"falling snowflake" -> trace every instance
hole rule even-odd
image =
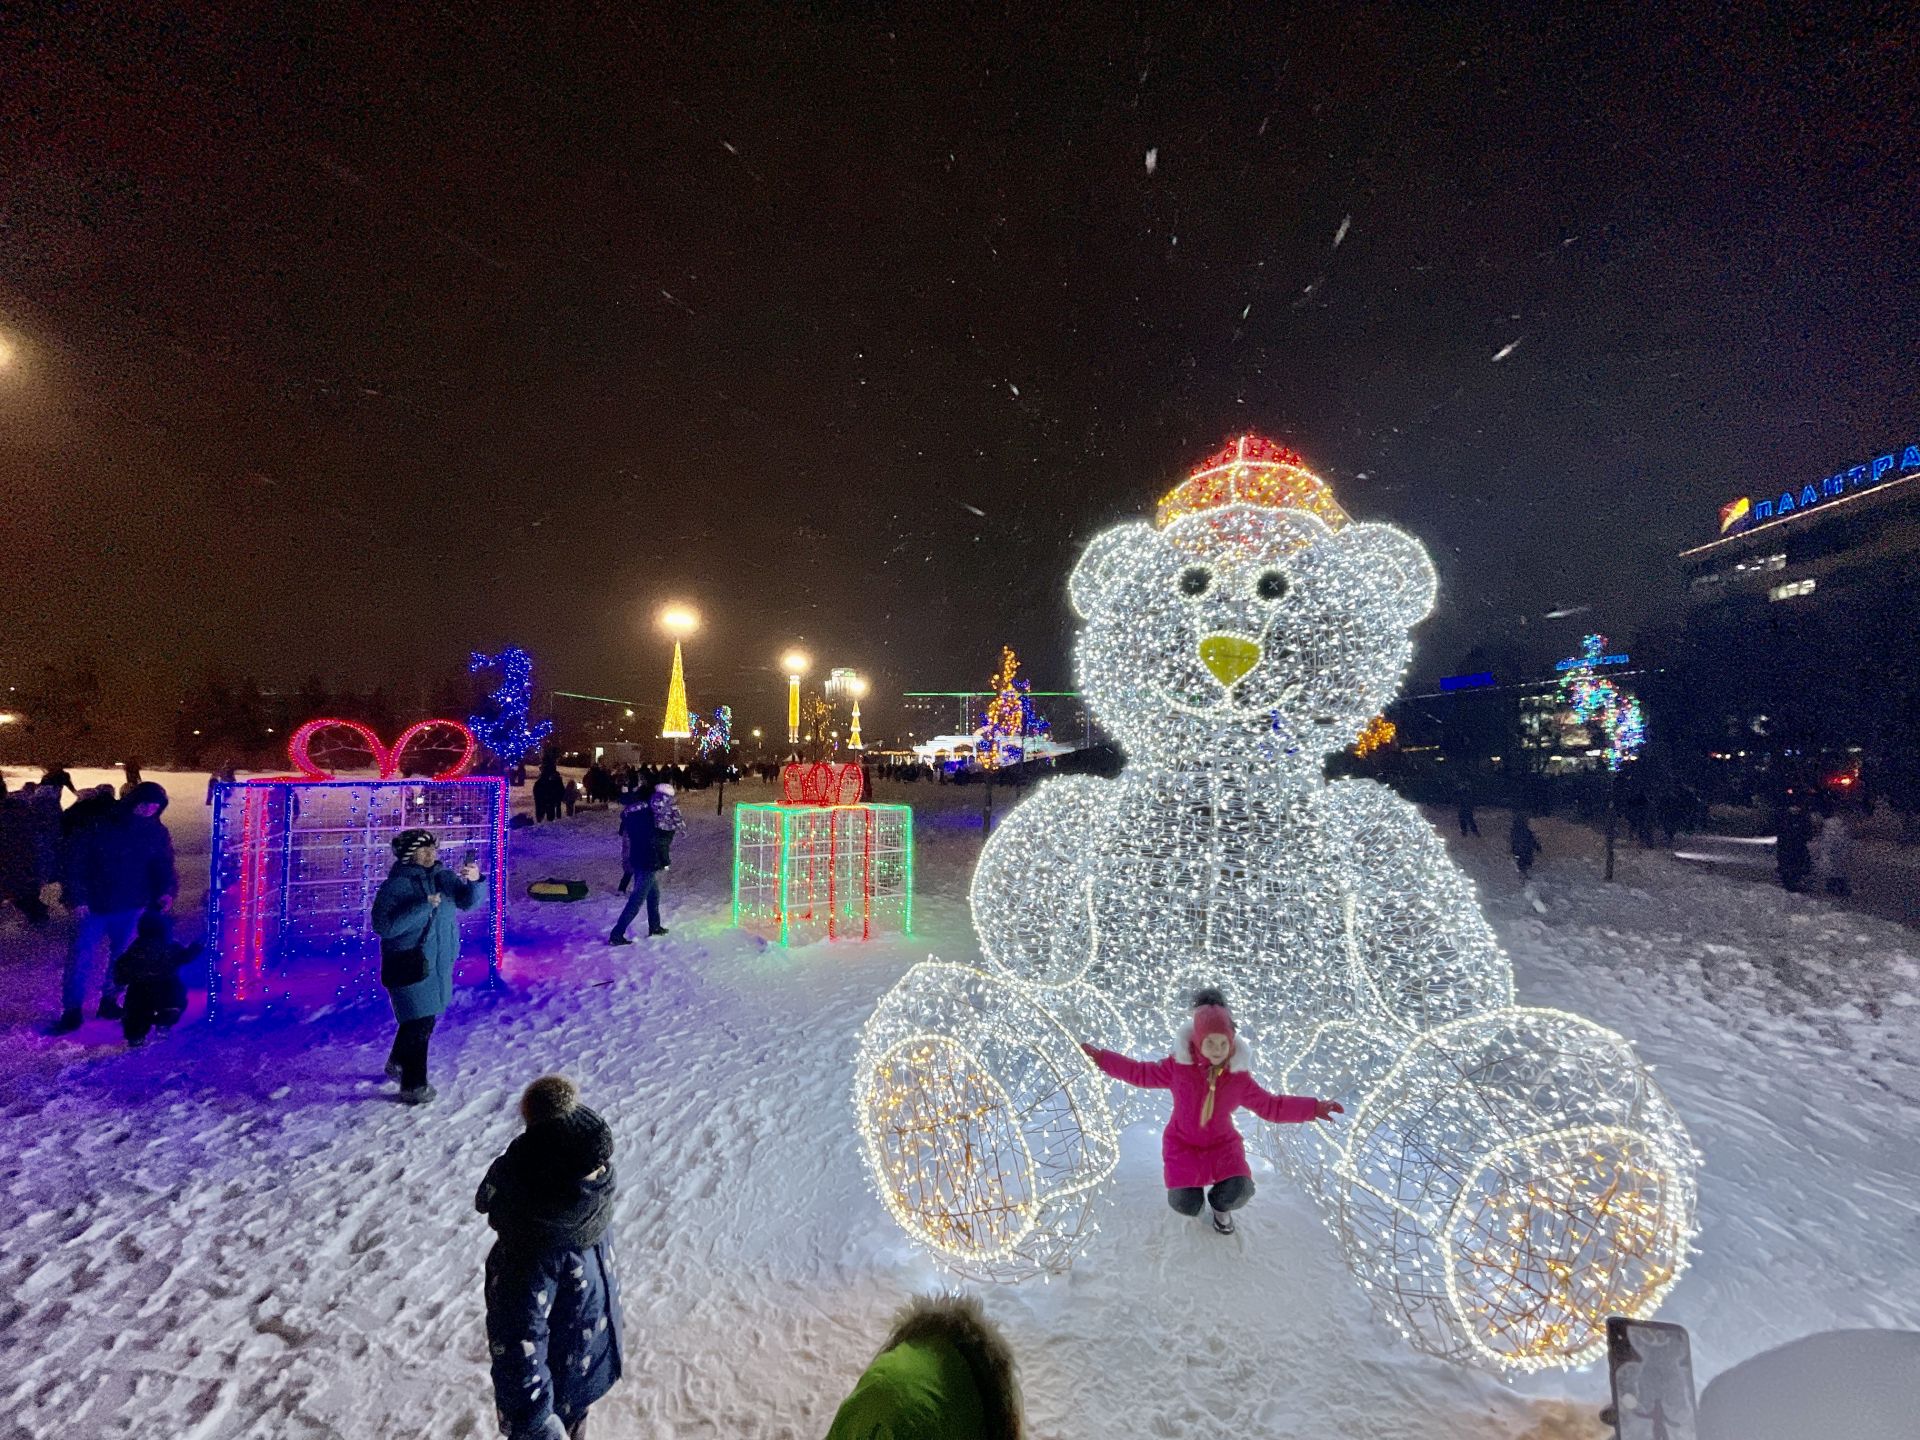
[[[1338,248],[1348,233],[1351,223],[1351,214],[1347,214],[1343,219],[1332,241],[1332,248]]]
[[[1147,174],[1151,175],[1155,173],[1157,166],[1157,147],[1147,149],[1145,153],[1145,169]]]
[[[1504,346],[1492,356],[1492,362],[1497,363],[1509,357],[1518,347],[1521,341],[1517,339]]]

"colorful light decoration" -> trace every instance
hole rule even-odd
[[[1610,772],[1617,772],[1626,763],[1637,758],[1646,738],[1645,716],[1639,701],[1597,670],[1599,666],[1621,658],[1605,655],[1606,637],[1596,634],[1584,638],[1580,655],[1560,662],[1560,695],[1578,722],[1598,728],[1607,742],[1603,757]]]
[[[468,727],[453,719],[426,719],[408,727],[389,750],[373,730],[359,722],[335,718],[315,718],[298,727],[289,738],[289,758],[303,779],[330,780],[339,769],[372,767],[383,780],[401,775],[404,767],[418,765],[431,770],[433,780],[451,780],[467,775],[477,750],[477,741]]]
[[[374,894],[394,863],[390,838],[406,828],[430,828],[450,857],[471,849],[489,882],[488,905],[462,917],[462,929],[485,933],[485,973],[495,982],[504,952],[508,795],[505,778],[468,775],[476,744],[465,726],[443,719],[411,725],[389,750],[369,726],[329,717],[299,726],[288,742],[295,775],[218,783],[215,790],[207,928],[214,956],[207,1014],[213,1020],[234,1006],[321,1005],[373,995],[379,988],[379,948],[368,921]],[[350,768],[373,769],[376,779],[340,779],[335,771]],[[436,767],[430,779],[399,778],[409,765]]]
[[[518,647],[508,647],[493,657],[475,651],[470,657],[470,674],[497,668],[501,673],[501,683],[488,695],[484,709],[469,717],[469,728],[481,744],[504,764],[511,765],[539,752],[553,732],[553,721],[530,722],[533,688],[531,655]]]
[[[1364,727],[1351,748],[1354,755],[1363,758],[1391,745],[1397,736],[1397,726],[1383,715],[1376,715]]]
[[[865,746],[861,731],[860,699],[869,692],[869,684],[864,678],[856,676],[848,682],[848,692],[853,700],[850,722],[848,749],[856,751],[864,750]]]
[[[694,717],[692,728],[696,755],[702,759],[709,760],[724,758],[732,744],[730,707],[722,705],[716,708],[711,717],[701,716]]]
[[[975,753],[983,769],[994,769],[1021,762],[1028,737],[1045,736],[1049,730],[1048,723],[1037,714],[1030,693],[1030,682],[1016,678],[1020,662],[1011,647],[1003,646],[1000,665],[991,683],[994,698],[989,702],[982,727],[977,733]]]
[[[863,775],[858,764],[788,764],[781,771],[782,803],[737,805],[734,827],[733,924],[781,944],[805,943],[819,938],[868,940],[886,932],[912,933],[913,845],[911,807],[862,802]]]
[[[1343,1122],[1262,1131],[1262,1141],[1316,1199],[1355,1277],[1377,1307],[1421,1350],[1508,1370],[1579,1364],[1600,1352],[1607,1313],[1650,1314],[1683,1269],[1693,1228],[1697,1155],[1674,1112],[1626,1041],[1572,1015],[1514,1007],[1511,966],[1439,837],[1412,806],[1374,782],[1324,779],[1326,756],[1355,743],[1397,691],[1411,654],[1410,629],[1432,609],[1436,576],[1420,543],[1390,526],[1352,522],[1297,456],[1248,435],[1212,457],[1160,504],[1156,523],[1123,524],[1093,539],[1068,584],[1082,627],[1075,654],[1078,688],[1129,757],[1120,777],[1060,776],[1012,810],[984,848],[971,888],[974,923],[998,989],[975,985],[973,1010],[996,1011],[1015,1037],[1035,1027],[1029,1006],[1076,1038],[1135,1054],[1167,1043],[1199,985],[1223,985],[1274,1089],[1341,1100]],[[960,1117],[988,1114],[991,1088],[1027,1064],[974,1039],[987,1023],[903,982],[882,1003],[861,1053],[856,1105],[871,1177],[891,1213],[945,1265],[996,1279],[1059,1270],[1088,1232],[1071,1226],[1040,1263],[1005,1264],[1012,1222],[980,1232],[927,1219],[926,1195],[992,1193],[915,1164],[952,1166]],[[918,1148],[881,1133],[888,1115],[913,1116]],[[1122,1119],[1153,1112],[1143,1091],[1109,1101]],[[1092,1111],[1071,1110],[1091,1150],[1106,1142]],[[981,1165],[1004,1173],[1003,1144],[981,1151]]]
[[[1265,1129],[1260,1140],[1271,1155],[1318,1194],[1355,1272],[1388,1300],[1381,1310],[1418,1348],[1458,1360],[1524,1370],[1585,1363],[1602,1355],[1607,1315],[1645,1315],[1658,1307],[1684,1265],[1696,1203],[1694,1154],[1683,1124],[1622,1037],[1564,1011],[1506,1007],[1439,1026],[1416,1036],[1344,1125],[1337,1143]],[[1489,1137],[1490,1145],[1425,1144],[1463,1133]]]

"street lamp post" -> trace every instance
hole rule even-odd
[[[805,654],[796,650],[788,653],[783,659],[783,665],[788,677],[788,718],[789,746],[798,746],[800,736],[800,681],[810,662]]]

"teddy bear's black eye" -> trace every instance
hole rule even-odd
[[[1256,582],[1256,591],[1261,600],[1278,601],[1288,593],[1289,583],[1285,575],[1277,570],[1268,570],[1261,573]]]
[[[1211,573],[1203,567],[1193,566],[1183,570],[1179,577],[1179,585],[1182,592],[1189,596],[1199,596],[1205,594],[1211,586]]]

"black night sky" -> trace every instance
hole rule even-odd
[[[687,652],[695,704],[734,703],[744,724],[775,714],[784,647],[872,672],[878,692],[983,685],[1008,641],[1041,689],[1067,683],[1065,572],[1095,529],[1134,515],[1229,434],[1255,428],[1302,450],[1354,514],[1411,528],[1441,566],[1441,611],[1422,633],[1421,673],[1444,671],[1481,641],[1567,653],[1587,626],[1627,636],[1675,597],[1674,552],[1711,537],[1718,503],[1920,440],[1913,376],[1920,307],[1915,20],[1910,7],[1672,7],[1630,18],[1622,7],[1282,6],[530,6],[456,3],[217,11],[44,5],[0,34],[0,335],[0,478],[7,538],[0,671],[83,654],[147,687],[221,663],[273,682],[397,680],[511,642],[534,651],[544,686],[656,697],[669,651],[647,622],[659,600],[690,599],[709,621]]]

